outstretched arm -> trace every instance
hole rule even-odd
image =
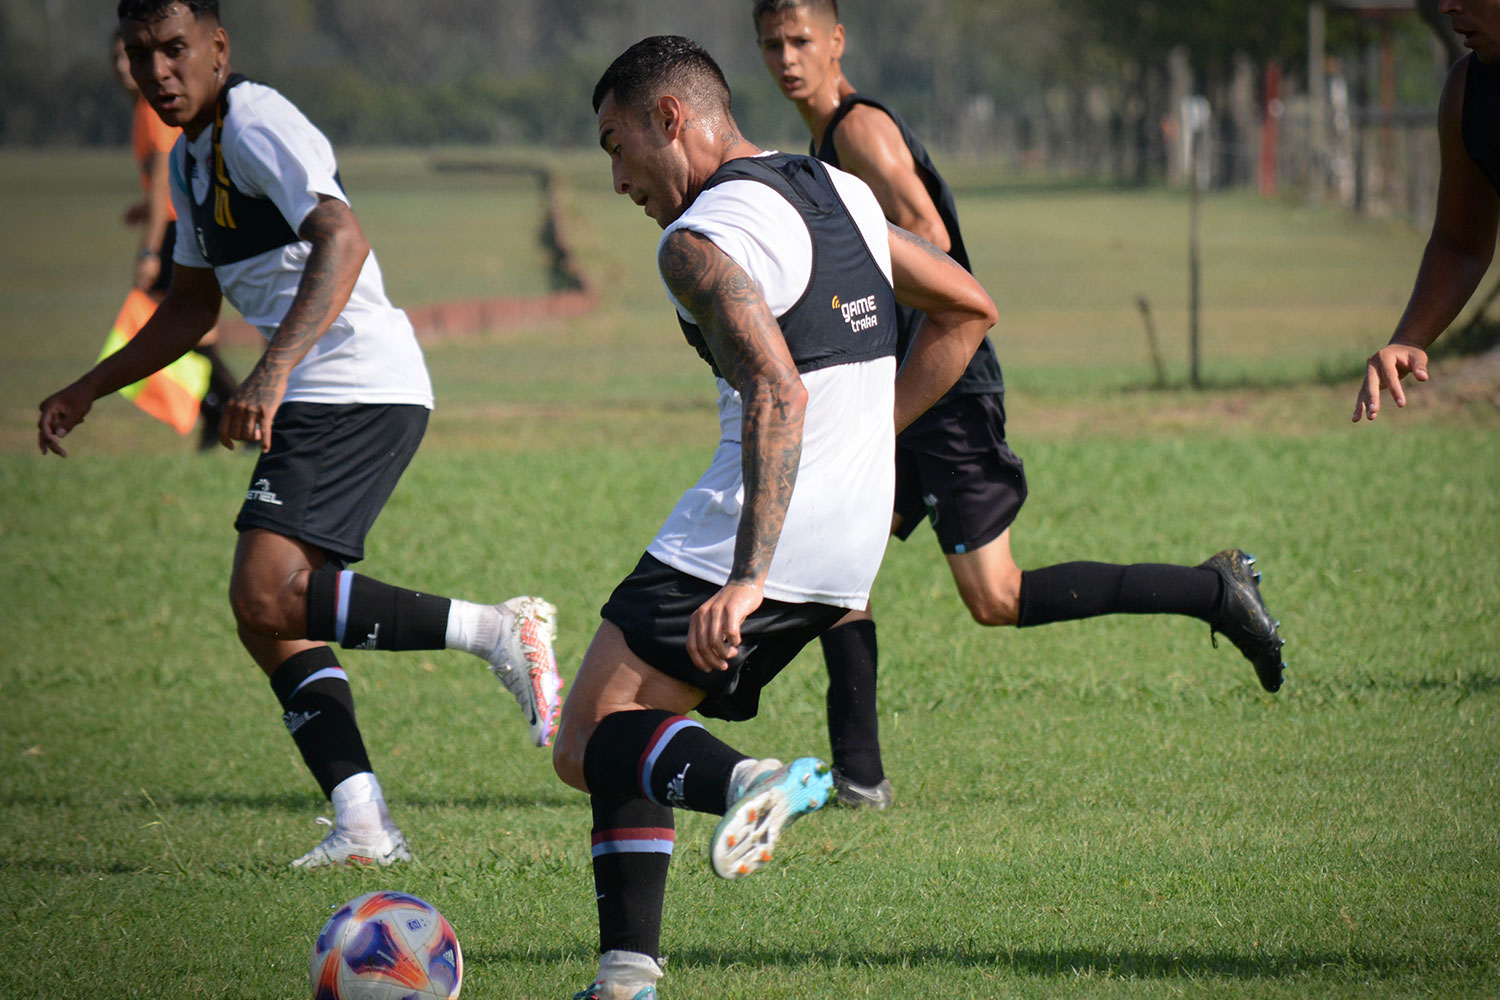
[[[739,647],[741,623],[762,603],[764,584],[789,506],[798,471],[807,394],[779,326],[751,277],[707,238],[685,229],[668,235],[659,252],[659,266],[668,288],[700,327],[722,375],[741,396],[744,498],[729,581],[695,613],[690,626],[688,646],[692,659],[701,670],[723,670]]]
[[[263,453],[270,449],[273,419],[284,395],[290,372],[341,313],[350,297],[371,248],[349,205],[338,199],[322,195],[319,205],[306,216],[297,234],[312,245],[296,294],[267,350],[229,402],[220,423],[220,443],[231,449],[235,440],[259,442]]]
[[[895,422],[898,433],[929,408],[959,379],[987,332],[998,320],[995,304],[973,276],[934,245],[894,225],[888,225],[896,299],[926,314],[896,378]]]
[[[1478,286],[1493,259],[1500,211],[1500,196],[1466,151],[1462,138],[1462,112],[1468,61],[1462,59],[1450,72],[1439,109],[1441,168],[1436,216],[1408,305],[1388,345],[1368,359],[1366,374],[1356,400],[1352,421],[1377,418],[1384,388],[1399,408],[1407,401],[1400,381],[1409,373],[1419,381],[1427,381],[1427,348],[1453,323]]]
[[[222,297],[213,270],[178,266],[174,271],[172,286],[151,318],[123,348],[104,359],[80,379],[40,403],[39,446],[43,455],[50,452],[67,457],[60,441],[84,418],[95,400],[134,383],[167,366],[191,349],[217,321]]]

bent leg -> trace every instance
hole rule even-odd
[[[969,551],[945,554],[962,600],[976,622],[988,626],[1010,626],[1018,623],[1022,584],[1022,572],[1013,559],[1010,546],[1010,529],[1006,528],[993,540]]]

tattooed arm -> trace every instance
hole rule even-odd
[[[699,325],[721,373],[743,399],[742,448],[744,494],[732,568],[724,588],[693,614],[688,643],[690,655],[701,670],[726,669],[740,642],[740,625],[762,602],[764,584],[790,502],[800,460],[807,394],[778,324],[752,279],[706,237],[681,229],[666,238],[659,253],[659,267],[668,288]]]
[[[290,372],[335,320],[346,305],[371,249],[349,205],[333,197],[321,196],[319,205],[306,216],[297,234],[312,245],[295,297],[266,351],[230,401],[220,424],[220,442],[231,449],[235,440],[259,442],[263,453],[270,449],[272,422],[283,397]]]
[[[898,433],[938,400],[959,379],[986,334],[998,319],[995,305],[973,276],[934,245],[892,224],[888,225],[896,299],[903,304],[923,311],[925,315],[896,378],[895,420]]]
[[[151,318],[123,348],[98,363],[91,371],[40,404],[39,443],[43,456],[49,452],[67,457],[60,440],[85,418],[95,400],[136,382],[169,365],[193,347],[217,322],[222,296],[212,269],[176,266],[171,287]]]

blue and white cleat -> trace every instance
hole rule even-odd
[[[779,835],[796,819],[823,807],[835,794],[830,766],[817,758],[806,757],[753,777],[716,827],[710,846],[711,863],[716,874],[725,879],[739,878],[757,871],[771,860]]]

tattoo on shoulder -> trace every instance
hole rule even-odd
[[[768,337],[781,335],[754,280],[736,263],[699,234],[678,229],[664,241],[658,257],[661,274],[670,291],[695,320],[727,381],[739,389],[748,374],[763,370],[768,357],[765,349]]]

